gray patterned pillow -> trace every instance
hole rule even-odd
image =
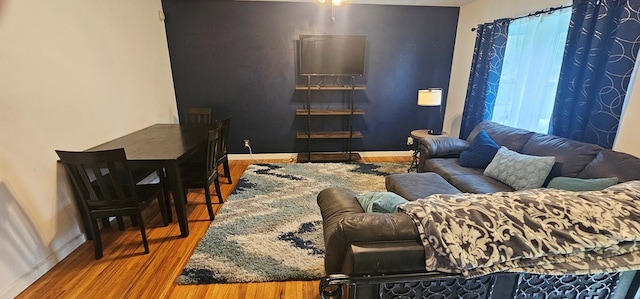
[[[493,159],[484,171],[484,175],[494,178],[510,186],[516,190],[531,189],[541,187],[551,170],[555,161],[555,157],[551,156],[547,157],[534,156],[522,154],[510,150],[503,146],[498,151]]]

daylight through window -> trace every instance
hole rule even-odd
[[[525,129],[542,133],[547,133],[555,98],[571,13],[571,8],[565,8],[549,13],[545,13],[539,16],[525,17],[512,21],[509,26],[507,42],[497,95],[492,117],[492,121],[511,126]]]

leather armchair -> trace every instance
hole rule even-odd
[[[385,214],[381,213],[366,213],[355,198],[356,194],[351,190],[343,188],[329,188],[320,192],[317,199],[323,219],[323,223],[325,246],[325,268],[326,274],[334,274],[338,273],[349,274],[380,273],[418,271],[424,271],[424,250],[416,227],[412,219],[404,213]]]

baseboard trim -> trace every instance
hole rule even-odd
[[[26,273],[13,282],[10,287],[0,294],[0,298],[14,298],[50,270],[57,264],[81,245],[86,242],[86,238],[84,234],[80,233],[57,250],[53,252],[44,260],[33,267],[32,271]]]
[[[228,156],[229,160],[266,160],[279,159],[284,161],[282,162],[291,162],[295,161],[297,157],[297,153],[266,153],[262,154],[229,154]],[[356,152],[362,157],[401,157],[410,156],[414,153],[411,151],[365,151],[363,152]]]
[[[263,154],[229,154],[228,157],[229,160],[260,160],[264,159],[266,160],[275,159],[279,159],[285,161],[295,161],[296,157],[297,157],[297,153],[292,154],[290,153],[267,153]]]
[[[364,152],[357,152],[359,153],[361,157],[408,157],[412,156],[413,152],[414,151],[368,151]]]

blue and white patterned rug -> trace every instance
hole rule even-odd
[[[315,200],[317,195],[321,190],[330,187],[347,187],[358,193],[372,191],[385,191],[384,179],[387,174],[406,172],[409,163],[306,163],[302,164],[260,164],[250,165],[239,180],[234,190],[218,213],[177,280],[177,284],[194,284],[310,280],[318,279],[324,276],[324,249],[321,214]]]

